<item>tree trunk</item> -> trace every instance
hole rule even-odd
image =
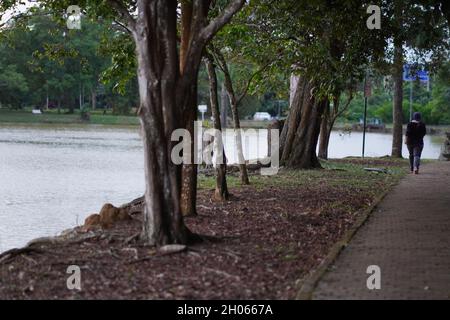
[[[97,91],[95,87],[91,90],[91,98],[92,110],[95,110],[96,109],[97,99]]]
[[[226,83],[222,82],[221,93],[221,111],[220,116],[221,114],[221,124],[224,129],[227,128],[228,108],[227,93],[225,88],[225,84]]]
[[[293,142],[295,136],[296,130],[299,125],[301,117],[301,110],[302,106],[305,102],[305,95],[308,99],[308,97],[305,93],[309,87],[307,81],[302,77],[296,81],[297,87],[293,95],[292,102],[290,106],[290,110],[287,118],[283,127],[280,137],[280,147],[281,163],[285,163],[291,151]]]
[[[181,1],[181,32],[180,55],[180,73],[182,74],[185,68],[186,60],[191,34],[192,12],[193,9],[191,1]]]
[[[182,167],[171,160],[173,147],[180,142],[172,142],[172,135],[176,129],[193,129],[193,123],[196,118],[197,78],[203,51],[206,45],[220,29],[224,25],[229,22],[232,17],[244,4],[244,0],[234,0],[213,19],[208,22],[209,1],[192,0],[192,19],[189,27],[191,35],[181,65],[179,59],[177,26],[178,0],[136,0],[138,14],[128,11],[128,5],[118,1],[111,0],[107,3],[117,11],[131,32],[136,46],[140,103],[139,111],[144,147],[144,163],[146,188],[142,239],[148,244],[159,246],[174,243],[186,243],[192,235],[183,222],[182,207]],[[186,194],[195,208],[196,180],[190,180],[188,191],[193,193]],[[196,166],[192,166],[193,170],[183,177],[196,177]],[[196,138],[191,135],[191,140]]]
[[[196,84],[193,83],[191,91],[187,98],[187,103],[191,106],[186,114],[185,119],[186,122],[185,127],[192,138],[191,151],[191,164],[184,164],[182,168],[182,178],[181,201],[181,209],[183,216],[193,216],[197,215],[196,208],[197,186],[197,164],[195,163],[196,155],[198,151],[195,147],[194,142],[197,138],[195,128],[194,126],[197,119],[197,115],[196,104],[197,106]]]
[[[219,57],[221,68],[224,74],[224,83],[228,96],[231,109],[234,127],[235,133],[235,140],[237,151],[239,166],[241,183],[246,185],[250,184],[244,155],[243,156],[242,137],[241,132],[240,121],[238,111],[238,104],[236,95],[233,86],[232,79],[225,61],[225,60],[221,54],[222,53],[216,52],[217,56]]]
[[[329,101],[326,106],[322,117],[320,131],[320,137],[319,144],[318,157],[322,159],[328,159],[328,152],[329,140],[331,132],[330,121],[331,121],[330,112],[330,106]]]
[[[180,166],[174,164],[170,157],[173,144],[171,137],[173,131],[183,126],[179,115],[179,106],[174,92],[180,89],[177,84],[179,80],[176,35],[176,1],[166,1],[166,5],[151,6],[141,12],[143,21],[138,30],[133,34],[136,46],[138,65],[138,75],[140,99],[140,120],[143,133],[145,179],[146,183],[144,217],[142,237],[146,243],[159,246],[171,243],[186,243],[188,239],[188,231],[184,224],[181,212],[180,197],[181,187]]]
[[[218,90],[217,81],[217,77],[213,60],[211,56],[207,55],[205,59],[205,63],[207,70],[209,82],[210,96],[210,101],[213,120],[214,128],[217,134],[214,139],[214,143],[221,148],[216,155],[216,184],[214,196],[214,199],[218,201],[223,201],[228,199],[229,195],[226,178],[226,157],[222,139],[222,131],[219,108],[217,90]]]
[[[197,182],[197,166],[194,162],[194,152],[197,152],[192,143],[191,152],[191,164],[184,164],[182,170],[181,203],[181,211],[184,216],[193,216],[197,215],[196,208]],[[180,73],[184,73],[191,35],[191,29],[193,5],[191,1],[181,1],[181,32],[180,55],[179,63]],[[192,89],[189,95],[188,102],[189,106],[186,115],[186,128],[189,132],[192,139],[198,139],[195,135],[194,124],[197,119],[197,114],[196,110],[197,100],[196,96],[197,92],[196,86],[192,88]]]
[[[392,157],[401,158],[402,154],[403,116],[403,42],[398,34],[394,39],[394,51],[393,74],[394,89],[393,110],[393,124]],[[401,0],[396,0],[394,3],[395,17],[396,17],[399,29],[401,29],[402,24],[402,16],[403,6]]]
[[[320,168],[321,166],[316,154],[316,150],[320,129],[321,119],[327,100],[316,100],[313,94],[313,85],[308,81],[301,78],[298,83],[298,86],[288,118],[286,122],[287,127],[282,130],[286,131],[282,148],[282,154],[281,163],[287,167],[298,169]]]

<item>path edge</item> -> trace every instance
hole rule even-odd
[[[364,224],[368,219],[376,208],[392,189],[397,186],[404,177],[401,178],[390,186],[381,194],[376,197],[373,203],[366,208],[360,210],[359,216],[353,225],[345,233],[342,238],[333,245],[326,256],[321,263],[304,277],[298,280],[296,287],[299,288],[296,295],[295,300],[312,300],[313,291],[314,291],[318,283],[334,262],[342,251],[349,243],[357,232]]]

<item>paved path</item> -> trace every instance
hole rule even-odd
[[[450,299],[450,162],[439,162],[423,166],[421,174],[408,176],[379,204],[368,220],[358,231],[347,247],[343,250],[338,258],[319,282],[313,294],[313,299]],[[365,284],[370,275],[366,273],[368,265],[378,265],[381,270],[381,290],[369,290]]]

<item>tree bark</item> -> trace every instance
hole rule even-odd
[[[250,184],[248,176],[247,168],[244,155],[243,154],[242,139],[240,121],[238,111],[238,101],[233,86],[232,80],[225,60],[223,56],[220,52],[216,51],[215,53],[221,68],[224,74],[224,85],[227,92],[231,109],[234,127],[235,133],[235,140],[237,151],[239,166],[241,183],[244,185],[248,185]]]
[[[185,67],[187,54],[189,46],[191,35],[191,29],[192,17],[193,9],[191,1],[181,1],[181,32],[180,55],[180,73],[183,74]]]
[[[95,110],[96,109],[97,97],[97,92],[96,88],[93,88],[91,91],[91,96],[92,110]]]
[[[197,104],[197,87],[195,81],[191,86],[190,94],[186,97],[187,103],[191,106],[183,119],[186,121],[185,127],[192,138],[191,151],[191,164],[184,164],[182,168],[182,178],[181,201],[181,209],[183,216],[196,216],[197,214],[196,208],[197,188],[197,174],[198,166],[195,162],[197,150],[195,147],[194,142],[197,138],[195,128],[194,126],[197,119],[197,112],[196,108]]]
[[[402,158],[403,120],[403,42],[399,34],[394,39],[394,50],[393,73],[394,90],[393,109],[393,124],[392,157],[398,158]],[[400,30],[403,24],[402,20],[403,2],[400,0],[396,0],[394,3],[395,16]]]
[[[287,167],[297,169],[301,169],[320,168],[321,166],[316,154],[316,150],[320,129],[321,119],[327,100],[316,100],[313,93],[314,88],[311,82],[301,78],[298,83],[298,86],[288,118],[286,122],[287,126],[283,129],[284,135],[283,139],[281,163]]]
[[[322,159],[328,159],[328,153],[329,141],[331,132],[330,123],[331,118],[330,113],[330,106],[329,102],[328,102],[324,110],[324,111],[321,122],[320,133],[319,148],[318,153],[318,157]]]
[[[295,134],[300,122],[301,116],[301,110],[304,103],[306,103],[310,96],[305,94],[309,87],[307,82],[302,76],[296,81],[297,86],[294,94],[292,100],[289,113],[282,131],[280,137],[280,147],[281,163],[285,163],[291,151]]]
[[[171,136],[173,131],[181,126],[181,119],[177,117],[177,104],[173,92],[177,91],[178,69],[178,61],[176,49],[176,1],[168,0],[164,6],[160,3],[140,10],[142,15],[138,30],[134,34],[138,63],[138,75],[140,98],[140,118],[144,147],[144,162],[146,187],[143,230],[142,237],[146,243],[157,246],[172,243],[186,243],[188,234],[181,215],[180,196],[180,168],[171,161],[170,156],[172,147]]]
[[[227,123],[228,114],[228,110],[227,93],[225,88],[225,84],[226,83],[222,82],[221,93],[221,124],[224,129],[227,128],[228,124]]]
[[[192,144],[191,151],[191,164],[184,164],[182,168],[181,204],[181,209],[183,216],[193,216],[197,215],[196,208],[197,182],[197,166],[194,162],[194,152],[197,152]],[[181,31],[180,54],[180,74],[184,73],[191,37],[191,32],[193,8],[193,3],[190,1],[181,1]],[[193,96],[198,91],[194,87],[188,98],[189,109],[186,115],[186,127],[192,139],[196,139],[194,127],[194,124],[197,117],[196,106],[197,98]]]
[[[222,147],[218,154],[216,154],[216,175],[216,185],[214,195],[214,199],[218,201],[223,201],[228,199],[229,195],[226,178],[226,157],[222,139],[222,130],[218,100],[218,93],[217,76],[213,59],[210,55],[206,55],[205,59],[205,63],[207,70],[209,82],[210,96],[210,101],[214,128],[218,134],[214,139],[216,145]]]

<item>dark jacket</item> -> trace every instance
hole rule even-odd
[[[409,123],[408,123],[406,132],[407,142],[408,145],[418,146],[419,145],[423,145],[423,138],[426,134],[426,127],[424,123],[422,122],[413,121]]]

